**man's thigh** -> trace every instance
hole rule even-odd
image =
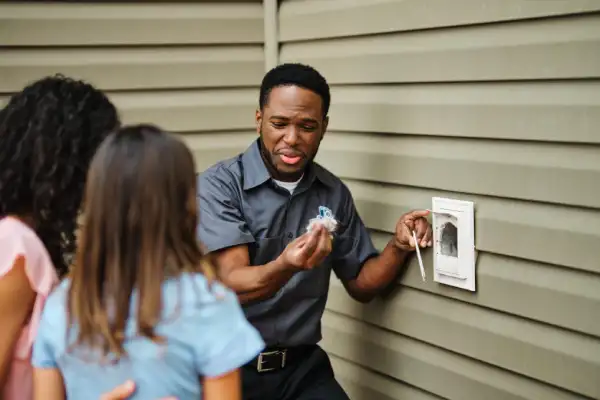
[[[315,345],[315,350],[299,365],[288,375],[287,380],[282,386],[283,389],[279,399],[284,400],[348,400],[349,398],[336,380],[333,371],[329,358],[325,351]]]
[[[349,400],[348,396],[339,384],[334,377],[326,381],[313,385],[309,385],[305,390],[301,391],[298,396],[293,399],[296,400]]]

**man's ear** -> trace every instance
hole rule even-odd
[[[321,139],[322,140],[325,135],[328,126],[329,118],[327,115],[324,119],[323,123],[323,127]]]
[[[259,135],[261,134],[262,118],[262,113],[260,109],[257,109],[255,113],[255,118],[256,130]]]

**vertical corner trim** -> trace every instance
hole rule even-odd
[[[264,41],[265,71],[268,71],[278,65],[279,51],[278,22],[278,0],[263,0]]]

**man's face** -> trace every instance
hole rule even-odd
[[[309,162],[314,159],[327,127],[328,119],[323,117],[321,96],[311,91],[297,86],[280,86],[272,89],[268,101],[263,110],[257,110],[256,115],[257,131],[261,137],[262,155],[273,178],[284,181],[295,181],[300,178]]]

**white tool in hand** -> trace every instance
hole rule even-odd
[[[418,261],[422,278],[423,282],[427,281],[426,280],[426,276],[422,259],[418,242],[415,231],[412,231],[412,234],[415,245]]]

